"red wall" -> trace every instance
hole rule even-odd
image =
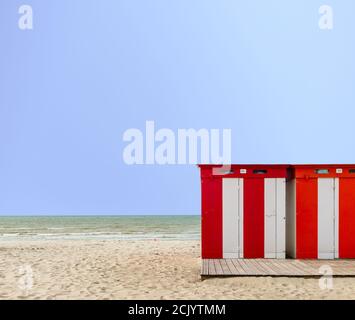
[[[297,179],[296,184],[296,254],[296,258],[318,258],[318,184],[317,179]]]
[[[355,179],[350,179],[344,178],[340,179],[339,188],[339,258],[355,258]]]
[[[221,258],[223,257],[222,239],[222,179],[207,178],[202,178],[201,188],[202,190],[202,218],[201,216],[202,257],[206,259]]]
[[[263,177],[258,179],[244,179],[244,231],[244,258],[264,258],[264,181]]]

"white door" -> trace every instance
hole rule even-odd
[[[285,258],[285,215],[286,207],[285,196],[286,190],[285,179],[281,178],[265,178],[265,225],[264,230],[265,234],[264,236],[265,258]]]
[[[332,178],[319,178],[318,181],[318,259],[332,259],[337,258],[337,247],[338,231],[337,233],[338,225],[338,186],[339,180]]]
[[[243,258],[243,179],[235,178],[224,178],[223,181],[223,258]]]

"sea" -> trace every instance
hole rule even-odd
[[[115,239],[120,240],[144,240],[149,239],[172,240],[198,240],[200,237],[200,216],[196,215],[176,216],[163,215],[159,216],[155,215],[147,216],[139,215],[141,216],[0,216],[0,241],[35,240],[79,240],[92,239],[111,240]]]

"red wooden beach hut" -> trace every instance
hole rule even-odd
[[[287,246],[287,254],[292,257],[297,258],[329,259],[340,258],[355,258],[355,165],[293,165],[291,169],[291,178],[287,183]]]
[[[222,172],[218,169],[221,165],[199,165],[201,172],[202,210],[202,258],[285,258],[285,233],[286,191],[287,165],[231,165],[227,172]]]

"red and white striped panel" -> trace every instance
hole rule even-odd
[[[286,207],[285,190],[285,178],[253,178],[249,179],[237,178],[224,178],[222,183],[223,229],[223,258],[285,258],[285,211]]]
[[[355,187],[355,180],[346,178],[316,178],[314,179],[299,179],[288,182],[287,190],[289,202],[287,212],[288,218],[288,227],[287,232],[288,242],[287,252],[292,257],[299,258],[322,259],[351,258],[355,258]]]
[[[327,259],[339,258],[339,178],[316,178],[314,179],[299,179],[288,182],[287,190],[288,194],[288,204],[287,215],[288,225],[287,234],[288,238],[287,243],[287,254],[294,258]]]

